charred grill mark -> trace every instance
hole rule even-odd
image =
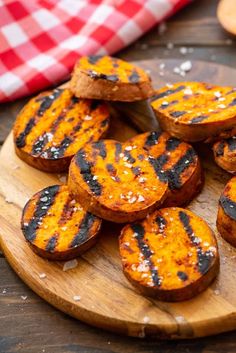
[[[180,86],[175,89],[169,89],[159,94],[155,95],[152,99],[152,101],[155,100],[165,97],[166,97],[175,93],[179,92],[187,87],[183,85],[182,85]]]
[[[35,118],[32,117],[28,122],[25,128],[16,139],[16,145],[18,148],[22,148],[24,147],[26,143],[26,139],[27,135],[31,132],[32,129],[35,125]]]
[[[174,105],[178,103],[180,101],[176,100],[174,100],[170,102],[167,104],[163,104],[163,102],[159,108],[161,109],[164,109],[169,108],[169,107]]]
[[[68,197],[68,198],[64,205],[60,218],[58,222],[58,224],[62,225],[69,221],[72,217],[74,212],[74,208],[71,203],[71,197]]]
[[[98,63],[98,62],[101,58],[101,56],[97,55],[90,55],[88,58],[88,60],[89,64],[94,65]]]
[[[69,145],[73,142],[73,139],[70,137],[65,137],[61,142],[59,146],[53,146],[48,149],[44,152],[43,151],[42,157],[44,153],[46,157],[50,159],[57,159],[63,157],[64,154]]]
[[[173,117],[176,117],[177,118],[182,116],[186,114],[186,111],[174,111],[169,114]]]
[[[91,112],[97,109],[101,103],[101,101],[99,100],[92,100],[90,106],[90,112]]]
[[[191,148],[186,151],[185,155],[181,157],[175,165],[170,169],[166,171],[167,179],[168,177],[169,186],[171,190],[178,189],[182,186],[180,178],[182,173],[193,163],[195,162],[197,156],[195,152],[192,148]]]
[[[143,154],[139,154],[138,156],[138,160],[143,161],[144,159],[144,155]]]
[[[25,236],[28,241],[33,242],[36,237],[36,232],[42,221],[42,220],[48,212],[49,208],[53,205],[55,198],[59,190],[59,186],[55,185],[43,190],[38,201],[37,200],[35,211],[33,215],[33,216],[28,224],[23,224],[22,229]]]
[[[91,229],[96,218],[95,216],[90,213],[87,212],[82,221],[79,225],[79,230],[77,234],[75,236],[70,245],[70,248],[73,248],[82,244],[88,239],[90,230]]]
[[[141,173],[141,168],[139,167],[132,167],[131,170],[135,176],[139,176]]]
[[[188,280],[188,276],[185,272],[181,271],[179,271],[178,270],[177,275],[181,281],[184,281]]]
[[[147,138],[145,142],[144,147],[150,147],[157,144],[159,138],[162,133],[163,132],[158,132],[154,131],[150,133]]]
[[[164,229],[167,224],[167,222],[165,218],[161,216],[157,216],[156,218],[156,222],[160,231],[163,231]]]
[[[206,115],[201,115],[197,117],[191,119],[190,124],[193,124],[201,122],[208,118],[208,116]]]
[[[126,150],[124,150],[124,155],[126,158],[127,162],[132,164],[135,163],[136,159],[132,157],[132,156],[130,152]]]
[[[166,150],[169,151],[174,151],[181,143],[182,142],[178,139],[173,137],[174,138],[169,138],[166,143]]]
[[[161,280],[158,275],[158,272],[153,263],[151,259],[152,253],[148,245],[145,241],[144,239],[145,233],[145,231],[142,225],[140,224],[135,224],[131,225],[131,227],[134,232],[134,235],[137,240],[138,244],[138,246],[145,259],[147,262],[150,269],[151,274],[153,282],[155,286],[161,286]]]
[[[166,155],[163,155],[159,157],[155,159],[156,158],[149,158],[149,162],[154,169],[155,172],[159,179],[163,182],[167,182],[167,180],[166,173],[161,169],[163,165],[167,162],[168,158]]]
[[[129,79],[129,82],[134,83],[138,83],[140,81],[140,77],[137,71],[134,69],[128,79]]]
[[[197,264],[198,270],[201,274],[205,274],[208,271],[211,264],[212,260],[213,257],[211,252],[209,251],[204,252],[200,246],[199,247],[200,240],[199,238],[195,236],[194,232],[190,224],[190,218],[185,212],[181,211],[179,213],[179,218],[192,244],[197,248],[197,252],[198,262]]]
[[[228,197],[224,195],[223,194],[220,198],[219,202],[224,211],[228,216],[234,220],[236,220],[236,202],[233,201]]]
[[[53,253],[57,244],[58,236],[59,235],[55,235],[51,237],[48,241],[48,242],[46,246],[46,251]]]
[[[108,163],[106,166],[106,168],[108,172],[116,182],[120,182],[121,181],[119,177],[116,175],[117,171],[116,170],[112,164]]]
[[[107,154],[106,147],[103,141],[100,140],[100,141],[94,143],[93,145],[96,150],[98,150],[99,156],[100,156],[104,159],[106,158]]]
[[[92,164],[87,161],[85,157],[85,153],[83,149],[81,149],[77,154],[75,158],[76,163],[78,166],[80,170],[80,174],[82,175],[83,179],[87,184],[92,192],[93,193],[97,196],[100,196],[102,192],[102,187],[100,183],[98,183],[98,181],[94,179],[94,176],[91,171]]]
[[[236,92],[236,88],[233,88],[233,89],[226,93],[226,95],[229,95]]]
[[[220,141],[217,145],[217,147],[215,151],[217,157],[223,156],[224,152],[224,147],[225,143],[224,141]]]
[[[108,75],[101,73],[100,73],[93,71],[89,70],[91,71],[88,72],[91,78],[96,79],[102,79],[107,80],[113,82],[117,82],[119,79],[117,75],[116,74]]]
[[[226,140],[228,147],[231,152],[234,152],[236,149],[236,138],[231,138]]]
[[[55,89],[52,94],[42,97],[35,101],[41,101],[40,107],[39,108],[37,112],[38,117],[39,116],[42,116],[45,112],[46,110],[50,108],[54,101],[62,94],[63,90],[59,89]]]
[[[118,162],[119,162],[120,158],[120,155],[122,151],[122,145],[119,143],[115,143],[115,161]]]
[[[42,134],[44,135],[39,136],[39,137],[34,143],[32,147],[32,154],[35,155],[39,155],[42,151],[44,146],[47,144],[48,140],[48,134],[46,133]]]
[[[228,107],[235,106],[236,104],[236,98],[234,98],[232,102],[228,105]]]

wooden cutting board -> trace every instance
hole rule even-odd
[[[121,226],[110,223],[104,224],[101,239],[97,245],[78,259],[78,266],[68,271],[63,271],[63,263],[44,260],[33,253],[24,240],[20,230],[20,221],[21,211],[26,201],[31,195],[45,186],[60,183],[60,176],[44,173],[32,168],[17,158],[14,152],[11,133],[1,150],[0,163],[0,244],[9,263],[20,277],[39,295],[54,306],[66,313],[92,325],[127,335],[143,337],[147,335],[152,335],[163,338],[191,338],[214,334],[236,328],[236,250],[221,239],[217,233],[221,258],[221,268],[219,277],[205,292],[189,301],[171,304],[157,301],[140,295],[125,278],[122,272],[118,251],[118,243],[117,238]],[[210,147],[206,146],[196,146],[202,159],[205,171],[206,181],[203,191],[192,203],[189,208],[205,219],[215,231],[215,224],[218,200],[224,185],[230,176],[214,164]],[[224,85],[235,85],[236,70],[215,64],[199,62],[193,62],[193,69],[186,75],[187,80],[201,80]],[[166,83],[180,80],[180,76],[173,73],[173,67],[180,65],[180,60],[165,60],[164,76],[160,76],[159,66],[162,61],[154,60],[139,62],[140,66],[151,71],[155,87],[160,87]],[[123,112],[121,120],[114,118],[110,135],[122,141],[135,134],[136,130],[128,124],[128,120]],[[137,104],[127,108],[127,105],[119,105],[124,110],[129,110],[133,118],[139,126],[147,128],[148,113],[143,110],[143,105]],[[81,296],[80,301],[75,301],[73,296]]]

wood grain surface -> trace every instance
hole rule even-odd
[[[0,271],[1,275],[0,290],[0,351],[5,353],[14,352],[29,353],[42,352],[57,353],[66,352],[84,352],[88,353],[103,352],[132,352],[143,353],[156,352],[169,353],[174,351],[182,353],[219,352],[232,353],[236,351],[235,331],[201,339],[176,341],[159,341],[154,338],[143,340],[116,335],[87,325],[63,314],[50,306],[28,288],[11,269],[0,251]],[[167,58],[178,58],[183,61],[197,59],[221,63],[236,68],[235,58],[236,52],[235,38],[231,37],[221,28],[216,17],[216,10],[219,0],[197,0],[167,21],[167,29],[161,36],[157,26],[139,40],[119,53],[118,56],[128,60],[137,60],[155,58],[163,59],[162,63]],[[16,115],[27,99],[23,99],[12,103],[0,105],[0,144],[3,142],[10,130]],[[189,50],[185,56],[180,51],[183,46]]]
[[[57,175],[43,173],[25,164],[14,153],[11,133],[1,149],[0,160],[1,173],[0,178],[0,204],[1,210],[0,219],[1,229],[0,241],[1,247],[9,263],[17,273],[37,294],[57,308],[89,324],[126,335],[141,337],[151,335],[162,338],[194,338],[231,330],[236,328],[236,288],[233,284],[236,280],[236,274],[234,270],[236,263],[236,251],[218,236],[218,240],[220,248],[221,266],[220,275],[210,288],[200,295],[189,301],[174,304],[160,302],[140,295],[125,278],[122,272],[118,251],[117,237],[120,231],[120,226],[109,223],[105,223],[102,230],[102,237],[96,246],[78,259],[78,266],[74,269],[67,272],[63,271],[63,263],[55,262],[50,262],[35,255],[26,243],[21,233],[19,224],[21,212],[26,200],[35,192],[46,186],[56,184],[60,181]],[[200,148],[199,152],[203,161],[206,178],[205,186],[201,194],[191,203],[190,208],[207,221],[214,230],[218,200],[223,187],[229,176],[218,168],[212,160],[212,154],[208,146],[195,146]],[[226,85],[232,85],[233,78],[236,74],[236,70],[231,69],[223,66],[201,62],[193,62],[193,67],[188,77],[189,80],[197,80]],[[127,120],[114,118],[109,137],[123,141],[137,132],[127,124]],[[161,65],[159,60],[139,62],[144,69],[150,70],[156,87],[161,87],[165,83],[160,78],[156,69]],[[173,69],[181,64],[176,60],[165,61],[165,80],[172,82],[176,81],[177,77],[173,75]],[[81,300],[75,302],[74,296],[80,296]],[[43,273],[47,274],[44,279],[39,276]],[[134,109],[139,117],[142,112]]]

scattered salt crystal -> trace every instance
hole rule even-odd
[[[6,294],[7,290],[5,289],[3,289],[2,292],[2,294]]]
[[[128,173],[128,171],[124,170],[123,173],[127,175]]]
[[[94,177],[93,175],[93,180],[97,180],[98,178],[99,177],[95,175]]]
[[[189,60],[184,62],[180,65],[180,69],[185,72],[187,72],[191,70],[192,69],[192,65],[191,60],[190,62]]]
[[[164,72],[159,72],[160,77],[161,76],[164,76]]]
[[[127,201],[132,204],[133,203],[138,199],[136,198],[138,197],[134,196],[132,197]]]
[[[44,273],[40,273],[39,276],[39,278],[43,279],[46,278],[46,274]]]
[[[137,200],[138,202],[142,202],[146,200],[145,199],[142,195],[139,195]]]
[[[144,177],[139,177],[139,181],[140,183],[144,183],[147,179]]]
[[[193,94],[193,90],[192,92],[191,88],[188,87],[183,91],[184,95],[192,95]]]
[[[171,88],[173,88],[173,84],[167,83],[166,82],[166,87]]]
[[[167,49],[169,49],[170,50],[174,48],[174,44],[170,42],[168,43],[167,44]]]
[[[163,70],[165,67],[165,63],[161,63],[159,66],[160,70]]]
[[[116,86],[112,88],[112,91],[116,91],[120,88],[117,86]]]
[[[143,321],[143,323],[148,323],[150,320],[151,319],[147,316],[144,316]]]
[[[122,158],[124,157],[124,153],[120,153],[119,155],[121,159]]]
[[[126,147],[125,148],[126,151],[130,151],[134,148],[132,146],[128,146]]]
[[[48,201],[48,198],[49,197],[45,196],[39,199],[41,200],[39,201],[46,202]]]
[[[64,271],[66,271],[76,268],[78,264],[78,261],[75,259],[68,261],[64,263],[63,270]]]
[[[110,200],[111,199],[114,197],[111,195],[108,196]]]
[[[186,47],[182,47],[179,49],[180,53],[180,54],[185,55],[188,53],[188,49]]]
[[[185,319],[183,316],[175,316],[175,320],[178,321],[176,322],[180,324],[185,323],[186,320]]]
[[[21,298],[22,300],[26,300],[27,298],[27,296],[23,296],[22,294]]]
[[[84,117],[84,121],[85,120],[87,121],[92,120],[92,116],[87,115]]]
[[[16,170],[20,168],[20,166],[19,165],[15,165],[11,168],[14,170]]]
[[[63,183],[66,183],[67,179],[68,178],[64,175],[58,175],[58,179]]]
[[[74,297],[73,295],[73,300],[76,301],[80,301],[81,300],[81,296],[77,295],[75,295]]]
[[[67,229],[67,226],[65,226],[60,228],[64,231],[68,230]]]
[[[216,107],[223,109],[226,108],[226,105],[222,104],[220,104]]]
[[[132,164],[125,162],[124,165],[129,168],[132,168]]]
[[[181,74],[179,73],[181,72],[179,67],[174,67],[173,72],[177,74]]]
[[[221,294],[220,293],[220,292],[217,288],[215,291],[214,289],[214,294],[217,295]]]
[[[166,106],[169,105],[168,101],[164,101],[163,103],[162,101],[162,105]]]
[[[221,92],[217,91],[215,92],[214,93],[215,97],[220,98],[221,96]]]

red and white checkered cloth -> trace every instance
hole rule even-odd
[[[96,54],[112,54],[131,43],[156,24],[172,14],[192,0],[17,0],[0,0],[0,102],[8,101],[31,94],[68,78],[75,62],[81,55]]]

